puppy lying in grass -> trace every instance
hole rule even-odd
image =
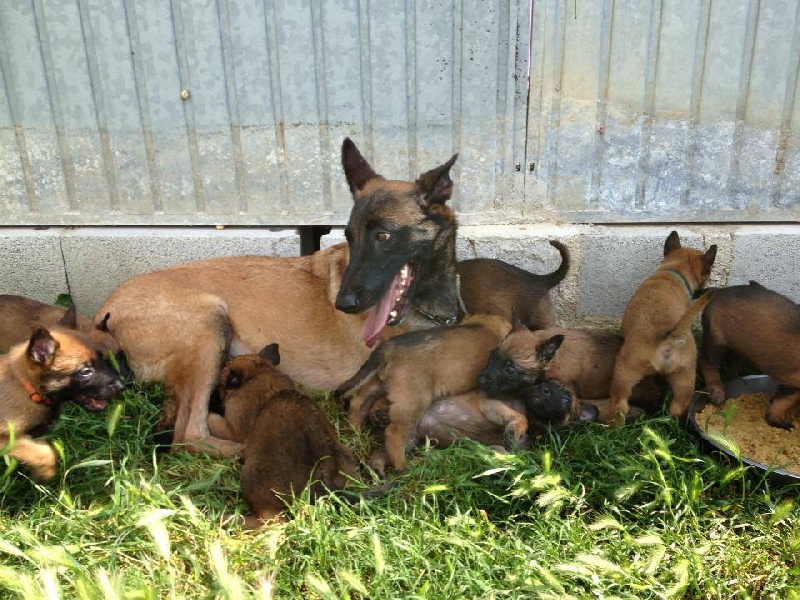
[[[490,352],[505,337],[511,326],[507,320],[497,315],[470,315],[458,325],[404,333],[385,342],[375,350],[357,373],[337,390],[337,395],[350,399],[349,417],[354,427],[361,428],[374,402],[384,397],[388,403],[389,423],[384,432],[385,452],[390,465],[399,470],[406,469],[406,450],[415,445],[418,437],[416,430],[421,417],[436,400],[468,392],[477,388],[477,375],[485,364]]]
[[[224,408],[224,416],[210,412],[207,425],[213,436],[241,443],[244,447],[241,476],[242,494],[253,514],[244,518],[243,528],[255,529],[270,521],[284,521],[285,497],[299,494],[308,486],[311,501],[329,492],[343,489],[350,479],[358,478],[357,462],[350,450],[339,442],[336,431],[321,409],[309,398],[297,391],[294,381],[276,369],[280,361],[278,344],[269,344],[256,355],[244,355],[233,358],[223,367],[217,388]]]
[[[533,332],[518,323],[492,353],[487,365],[478,376],[479,387],[491,395],[522,393],[533,385],[544,380],[554,380],[559,382],[576,398],[585,403],[601,404],[594,401],[608,398],[616,360],[623,341],[621,336],[611,332],[571,329],[555,327]],[[657,410],[661,402],[659,388],[654,378],[646,378],[635,387],[631,402],[649,412]]]

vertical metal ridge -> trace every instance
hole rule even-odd
[[[784,176],[787,150],[793,136],[791,128],[798,83],[798,72],[800,68],[800,3],[797,3],[794,26],[794,33],[792,41],[792,51],[786,73],[786,82],[782,114],[775,157],[775,165],[773,171],[772,189],[769,200],[769,206],[775,208],[780,207],[780,194]]]
[[[565,56],[566,30],[566,16],[561,12],[565,1],[556,3],[554,30],[555,59],[553,63],[553,75],[551,83],[553,90],[550,114],[548,120],[549,154],[547,171],[548,175],[546,198],[548,206],[557,209],[556,192],[559,181],[559,166],[558,155],[560,143],[560,134],[559,129],[561,122],[561,104]]]
[[[504,196],[507,188],[506,182],[513,179],[513,156],[507,152],[508,146],[508,120],[506,116],[507,92],[507,70],[509,51],[510,8],[507,0],[498,0],[496,4],[498,11],[497,56],[497,64],[495,116],[496,128],[495,171],[495,186],[494,195],[496,200]]]
[[[359,18],[359,32],[358,30],[360,53],[360,76],[362,108],[362,130],[364,137],[363,142],[367,156],[375,156],[373,132],[372,71],[371,57],[372,53],[370,33],[370,21],[369,0],[358,0]]]
[[[102,87],[96,49],[89,11],[86,5],[86,0],[77,0],[80,27],[88,69],[90,89],[94,106],[94,113],[100,138],[103,163],[103,170],[108,186],[108,197],[111,210],[116,212],[120,210],[119,191],[117,186],[115,162],[111,148],[107,114],[103,100]]]
[[[316,83],[316,99],[320,144],[320,156],[322,172],[323,207],[329,214],[332,210],[332,180],[334,176],[331,163],[331,145],[326,74],[325,47],[322,8],[322,3],[312,2],[310,6],[310,12],[314,58],[314,67]]]
[[[600,186],[605,164],[605,139],[604,130],[606,123],[610,73],[611,52],[613,32],[615,0],[604,0],[603,5],[603,15],[602,19],[598,69],[598,91],[596,105],[595,128],[592,167],[590,182],[589,205],[589,210],[598,210],[600,203]]]
[[[223,64],[223,75],[226,92],[227,109],[230,125],[230,133],[233,150],[234,174],[238,198],[238,212],[244,214],[248,213],[248,195],[246,185],[246,167],[244,161],[241,138],[241,124],[236,84],[235,67],[233,61],[233,51],[228,0],[217,0],[216,4]]]
[[[4,35],[0,26],[0,65],[0,77],[3,83],[3,90],[8,102],[18,152],[26,190],[27,206],[29,212],[37,212],[39,209],[27,146],[24,129],[20,122],[18,107],[18,101],[15,94],[16,89],[13,76],[9,62],[9,54]],[[0,18],[0,25],[4,22]]]
[[[417,50],[416,9],[416,0],[406,0],[405,4],[406,44],[406,81],[408,161],[408,179],[414,179],[419,175],[418,144],[417,86],[416,54]]]
[[[652,149],[652,128],[654,120],[656,83],[657,82],[663,10],[663,0],[653,0],[651,4],[646,70],[645,75],[645,90],[641,136],[641,150],[637,172],[636,185],[634,196],[634,209],[644,209]]]
[[[52,112],[61,161],[65,184],[65,188],[70,211],[77,212],[79,208],[75,187],[75,172],[70,150],[66,137],[64,115],[59,94],[46,20],[42,0],[33,0],[33,6],[39,51],[44,66],[49,105]]]
[[[463,0],[453,0],[452,4],[453,24],[453,37],[451,49],[451,62],[452,74],[451,91],[452,119],[451,123],[452,133],[452,145],[451,149],[452,153],[462,152],[462,116],[463,112],[462,103],[463,86],[462,82],[463,46]],[[461,196],[457,185],[456,192],[451,201],[452,208],[457,212],[461,209]],[[458,181],[462,172],[460,163],[458,160],[454,166],[454,180]]]
[[[698,21],[691,86],[685,169],[687,174],[681,194],[680,203],[683,208],[688,207],[697,152],[697,142],[699,117],[705,67],[711,7],[711,0],[703,0]]]
[[[151,116],[149,108],[148,91],[143,62],[136,11],[136,0],[123,0],[130,51],[135,83],[135,91],[139,113],[148,171],[151,196],[154,212],[158,213],[164,211],[160,177],[156,159],[156,150]]]
[[[196,208],[201,212],[206,213],[205,193],[198,145],[194,109],[191,100],[182,102],[185,123],[187,130],[187,138],[195,195]],[[173,34],[175,38],[175,51],[178,64],[181,87],[191,91],[191,80],[185,42],[186,42],[182,12],[180,6],[180,0],[170,0]]]
[[[740,175],[740,157],[742,150],[748,97],[749,93],[753,59],[760,11],[761,0],[752,0],[748,6],[744,44],[737,96],[733,137],[732,141],[728,175],[726,183],[726,197],[731,200],[735,189],[739,183]]]
[[[279,195],[280,209],[290,214],[294,211],[289,193],[290,185],[290,179],[286,148],[285,125],[282,98],[281,76],[275,7],[275,3],[270,0],[264,0],[265,27],[266,35],[268,64],[270,80],[270,90],[273,112],[277,162],[280,185]]]

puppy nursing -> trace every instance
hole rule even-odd
[[[357,463],[350,450],[339,442],[335,429],[318,406],[311,399],[297,391],[294,381],[276,369],[280,359],[277,344],[267,345],[258,355],[243,355],[230,360],[222,370],[219,387],[224,407],[224,416],[209,413],[208,425],[212,435],[244,445],[241,481],[243,496],[255,516],[245,518],[244,527],[255,528],[268,521],[281,520],[286,496],[298,495],[308,486],[311,501],[325,493],[344,488],[348,480],[357,478]]]

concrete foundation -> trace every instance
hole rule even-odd
[[[466,226],[459,229],[458,258],[488,257],[501,259],[536,273],[548,273],[558,268],[559,254],[547,241],[557,239],[568,245],[572,263],[567,277],[553,293],[553,300],[563,324],[615,326],[635,288],[661,261],[664,241],[671,230],[677,229],[685,246],[707,249],[713,242],[719,247],[710,285],[719,286],[745,283],[752,278],[800,303],[800,225],[705,225],[611,226],[544,225]],[[41,230],[21,228],[0,228],[0,293],[22,295],[52,303],[60,293],[69,293],[81,312],[91,315],[115,286],[130,276],[184,262],[217,256],[256,254],[293,257],[300,253],[300,238],[295,229],[277,230],[246,228],[52,228]],[[320,240],[323,248],[345,240],[338,228]]]

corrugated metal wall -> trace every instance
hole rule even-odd
[[[795,220],[800,200],[800,165],[796,95],[800,45],[800,3],[794,1],[562,0],[521,0],[325,0],[71,0],[1,0],[0,17],[0,223],[16,225],[59,224],[332,224],[345,222],[351,202],[338,164],[342,138],[352,136],[380,173],[408,179],[458,153],[456,205],[463,223],[501,223],[521,221],[634,222],[649,220]]]

